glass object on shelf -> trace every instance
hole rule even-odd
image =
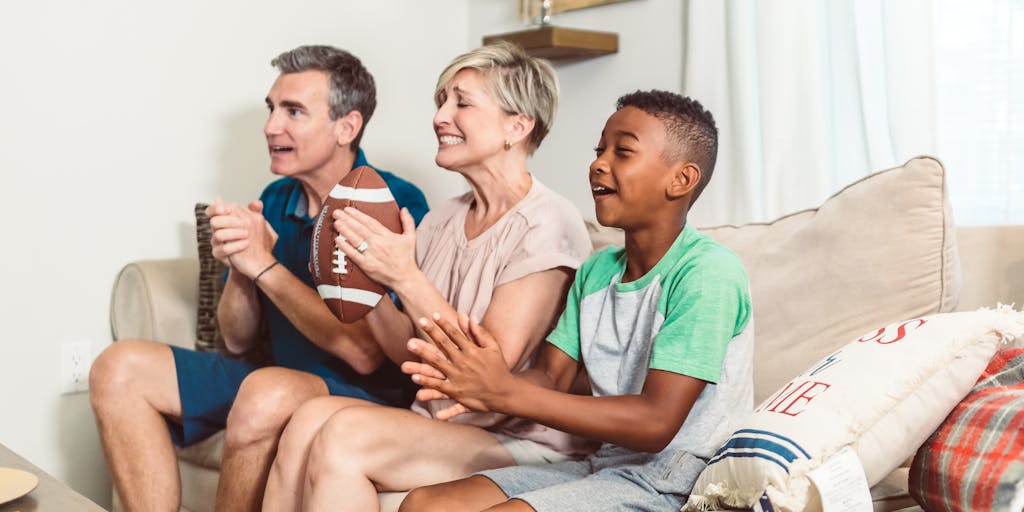
[[[551,18],[550,14],[551,6],[551,0],[542,0],[540,9],[539,18],[539,26],[545,26],[550,25]]]
[[[553,0],[519,0],[519,17],[532,26],[547,26],[551,24],[551,17],[553,5]]]
[[[603,5],[627,1],[629,0],[519,0],[519,18],[533,25],[547,26],[551,24],[551,15],[573,10],[593,7]]]

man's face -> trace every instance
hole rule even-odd
[[[281,74],[274,83],[265,100],[270,113],[264,129],[271,160],[270,172],[283,176],[300,177],[317,173],[349,148],[338,145],[340,120],[331,120],[328,106],[329,84],[329,75],[322,71],[305,71],[298,73]]]
[[[668,137],[662,122],[653,116],[635,107],[624,107],[613,114],[607,121],[595,150],[595,158],[590,167],[590,181],[595,204],[595,215],[602,225],[633,229],[645,227],[664,219],[659,203],[666,200],[669,186],[673,175],[671,167],[663,157]]]

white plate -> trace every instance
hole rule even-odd
[[[31,473],[21,470],[12,468],[0,467],[0,504],[15,500],[27,494],[33,490],[38,483],[38,477]]]

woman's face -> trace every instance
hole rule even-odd
[[[441,103],[433,120],[434,130],[438,140],[438,149],[435,161],[440,167],[452,170],[462,170],[485,163],[488,159],[505,152],[503,147],[515,116],[504,111],[493,98],[484,76],[477,69],[467,68],[459,71],[445,84]]]

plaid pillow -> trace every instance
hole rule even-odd
[[[909,492],[926,511],[1020,511],[1024,505],[1024,426],[1024,349],[1014,348],[999,350],[968,396],[958,404],[938,429],[917,452],[910,471]]]

